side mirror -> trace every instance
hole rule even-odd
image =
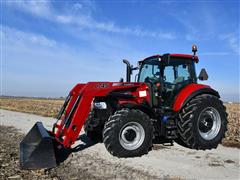
[[[199,80],[203,81],[208,79],[208,75],[205,69],[206,68],[202,68],[198,77]]]

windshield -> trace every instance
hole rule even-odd
[[[196,82],[196,78],[194,62],[195,61],[183,59],[177,59],[171,58],[171,59],[168,64],[159,61],[158,59],[154,58],[152,59],[146,60],[142,65],[141,67],[138,81],[141,82],[145,82],[145,81],[147,77],[152,78],[158,78],[158,79],[162,78],[163,82],[169,84],[176,84],[183,83]]]
[[[160,76],[160,70],[158,65],[144,64],[141,70],[141,76],[139,77],[139,81],[141,82],[145,82],[145,80],[147,77],[152,78],[159,78]]]
[[[138,81],[141,82],[145,82],[145,81],[147,77],[152,78],[160,78],[160,69],[159,62],[155,59],[149,59],[151,60],[147,60],[141,67],[140,74]]]

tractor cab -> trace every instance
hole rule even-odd
[[[149,57],[139,62],[140,68],[138,78],[138,82],[144,82],[150,84],[154,92],[158,92],[162,99],[164,105],[168,106],[172,103],[174,98],[182,88],[189,84],[193,83],[197,83],[197,79],[195,69],[195,63],[198,62],[198,58],[196,56],[180,54],[166,54],[164,55],[157,55]]]

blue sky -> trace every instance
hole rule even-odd
[[[126,58],[133,64],[144,58],[155,54],[174,53],[191,53],[191,44],[197,44],[200,61],[197,65],[197,75],[204,66],[209,74],[209,80],[200,83],[208,84],[219,91],[224,101],[239,101],[239,54],[239,1],[155,1],[133,0],[127,1],[123,0],[113,1],[108,0],[98,1],[87,0],[83,1],[33,1],[29,0],[7,1],[1,0],[1,95],[8,95],[54,97],[65,96],[76,83],[91,81],[118,81],[121,77],[125,77],[125,67],[122,63],[122,59]]]

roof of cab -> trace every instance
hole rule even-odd
[[[195,56],[187,54],[169,54],[171,58],[172,57],[176,57],[188,59],[195,60],[193,61],[198,62],[199,61],[198,56]],[[154,55],[149,57],[148,57],[142,60],[142,61],[152,58],[160,58],[164,55]]]

